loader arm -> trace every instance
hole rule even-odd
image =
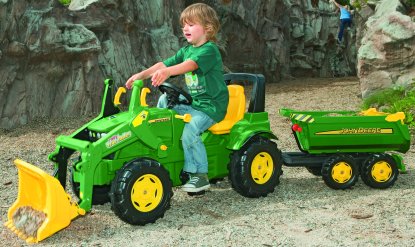
[[[72,220],[90,210],[92,205],[92,195],[95,171],[104,155],[108,155],[110,151],[103,148],[108,137],[99,139],[91,135],[89,128],[99,121],[106,121],[112,124],[107,132],[129,129],[128,121],[111,122],[112,117],[117,115],[124,116],[119,119],[130,118],[140,110],[140,90],[143,85],[143,81],[135,81],[130,106],[130,112],[123,114],[112,100],[113,80],[106,80],[101,110],[98,116],[68,136],[59,136],[56,140],[56,149],[47,157],[55,164],[55,170],[52,176],[35,166],[20,160],[15,160],[19,176],[19,187],[17,199],[8,211],[8,219],[5,225],[18,235],[29,243],[36,243],[52,235],[56,232],[68,226]],[[75,152],[81,152],[81,161],[73,165],[72,169],[78,169],[81,178],[79,198],[80,204],[73,202],[71,196],[65,192],[68,166],[68,161]],[[128,145],[127,141],[121,145]],[[32,218],[33,214],[39,218]],[[32,225],[39,227],[33,229]]]

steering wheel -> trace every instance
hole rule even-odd
[[[166,93],[167,97],[167,108],[172,109],[175,105],[180,104],[191,105],[191,104],[193,100],[189,93],[180,88],[175,86],[172,84],[165,82],[163,84],[159,85],[159,89],[162,93]],[[185,98],[183,99],[178,96],[182,95]]]

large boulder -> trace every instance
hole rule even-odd
[[[223,26],[222,40],[227,54],[224,59],[225,63],[234,70],[263,73],[269,82],[278,82],[281,78],[302,77],[326,77],[350,75],[356,75],[356,62],[355,31],[354,26],[345,36],[346,45],[341,47],[337,45],[336,40],[339,24],[339,15],[336,11],[336,7],[328,1],[315,0],[311,1],[293,0],[287,1],[280,0],[272,1],[233,0],[229,5],[225,6],[222,14]]]
[[[399,0],[383,0],[376,7],[375,14],[369,18],[366,24],[366,31],[362,39],[360,48],[358,51],[358,75],[360,79],[362,95],[365,98],[377,90],[390,87],[397,85],[404,86],[411,83],[415,77],[415,24],[410,17],[404,14],[408,11]]]

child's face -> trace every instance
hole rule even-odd
[[[197,47],[203,44],[207,41],[207,33],[205,29],[202,25],[195,23],[189,22],[185,22],[183,28],[182,27],[183,33],[188,42],[192,44],[193,46]]]

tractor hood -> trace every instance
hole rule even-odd
[[[113,129],[121,124],[124,124],[130,121],[131,115],[127,112],[122,112],[117,114],[116,114],[106,117],[100,119],[94,122],[90,123],[87,127],[89,130],[94,131],[100,133],[107,133],[111,131]]]

